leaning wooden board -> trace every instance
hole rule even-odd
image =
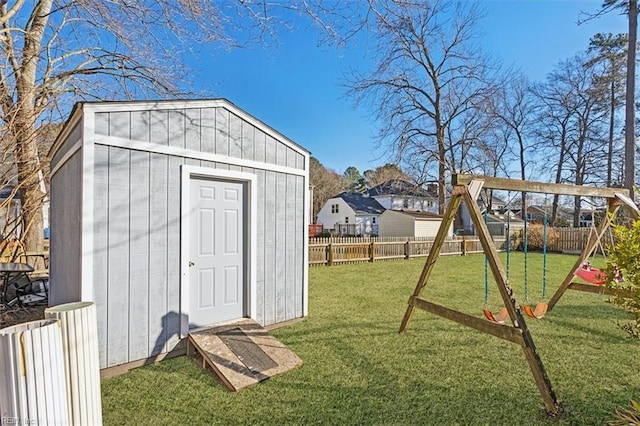
[[[270,335],[264,328],[252,320],[245,319],[234,323],[215,327],[194,330],[189,333],[189,343],[203,358],[203,367],[207,364],[230,390],[237,391],[302,365],[302,360],[283,344]]]

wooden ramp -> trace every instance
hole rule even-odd
[[[202,358],[202,368],[208,365],[228,388],[233,391],[237,391],[260,382],[271,377],[300,366],[303,362],[299,357],[268,333],[262,326],[250,319],[245,319],[228,325],[193,330],[189,334],[188,351],[190,355],[194,349]]]

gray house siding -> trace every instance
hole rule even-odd
[[[307,162],[308,154],[304,149],[294,149],[223,106],[100,112],[94,114],[93,185],[93,268],[91,280],[97,309],[101,369],[161,354],[176,348],[181,340],[181,324],[184,320],[181,310],[181,182],[183,165],[256,174],[257,216],[255,234],[256,278],[255,311],[250,314],[259,323],[267,325],[302,317],[305,303],[305,207],[308,182]],[[137,142],[180,149],[177,155],[140,149]],[[216,154],[221,161],[203,160],[201,153]],[[92,113],[90,103],[83,114]],[[237,159],[250,161],[249,166]],[[298,172],[287,172],[287,168]]]

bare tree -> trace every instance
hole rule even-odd
[[[615,10],[628,16],[628,35],[627,64],[625,99],[625,128],[624,187],[628,189],[633,197],[636,175],[635,165],[636,161],[635,106],[635,89],[636,67],[637,36],[638,4],[638,0],[604,0],[602,4],[601,10],[596,13],[586,14],[587,17],[582,22],[590,20]]]
[[[616,112],[622,102],[622,90],[627,69],[621,65],[625,62],[628,39],[627,34],[603,34],[599,33],[591,38],[588,52],[593,56],[587,61],[587,66],[596,68],[599,75],[595,76],[597,86],[608,93],[608,105],[606,105],[609,115],[609,128],[607,154],[607,175],[605,185],[610,187],[613,183],[615,140]]]
[[[371,9],[377,28],[377,64],[374,70],[366,75],[354,71],[349,85],[350,93],[358,102],[369,101],[376,111],[376,117],[383,125],[379,138],[388,142],[395,156],[411,175],[434,175],[438,182],[438,199],[440,213],[445,209],[446,174],[455,171],[448,168],[447,150],[460,141],[451,141],[451,130],[474,105],[473,101],[481,96],[486,87],[485,81],[487,67],[474,42],[474,33],[479,15],[475,4],[439,1],[422,2],[402,1],[375,2]],[[437,173],[432,173],[432,167],[436,168]]]
[[[522,74],[513,76],[500,88],[495,90],[489,104],[490,112],[496,119],[499,125],[506,127],[505,134],[508,138],[507,143],[518,162],[518,168],[517,172],[521,180],[527,180],[527,167],[531,164],[530,151],[534,150],[534,145],[528,141],[527,134],[533,119],[533,105],[529,83],[526,77]],[[522,193],[521,198],[522,206],[526,206],[526,193]]]
[[[539,100],[537,111],[537,126],[536,133],[541,143],[546,145],[549,150],[546,158],[556,157],[555,164],[548,162],[551,170],[555,169],[555,183],[568,182],[578,185],[603,182],[606,169],[606,137],[604,136],[607,111],[599,107],[604,103],[603,92],[598,90],[594,85],[595,74],[593,69],[585,66],[585,57],[578,55],[566,61],[562,61],[548,77],[546,84],[536,86],[534,91]],[[577,196],[574,200],[574,225],[578,226],[581,199]],[[554,196],[552,211],[552,222],[557,219],[558,197]]]
[[[2,134],[5,159],[11,162],[12,182],[22,201],[22,237],[28,250],[41,250],[43,243],[43,220],[42,203],[47,194],[41,167],[43,153],[38,151],[39,123],[60,122],[75,101],[149,97],[168,97],[186,93],[188,70],[179,60],[195,45],[205,43],[220,47],[233,47],[256,39],[263,40],[272,36],[278,22],[271,14],[271,6],[263,0],[228,2],[153,0],[128,1],[76,0],[32,0],[0,3],[1,46],[4,60],[0,67],[0,106],[2,110]]]
[[[326,169],[315,157],[310,157],[310,170],[309,174],[310,182],[313,187],[313,207],[314,217],[311,219],[315,222],[317,212],[323,207],[327,200],[344,191],[346,186],[344,178],[334,171]]]

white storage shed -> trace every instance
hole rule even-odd
[[[428,212],[417,212],[397,210],[385,210],[380,217],[379,232],[380,237],[435,237],[442,221],[442,216]],[[450,227],[448,235],[453,236],[453,227]]]
[[[307,316],[308,291],[309,152],[280,133],[224,99],[163,101],[78,103],[51,151],[51,214],[50,305],[81,301],[96,302],[101,369],[184,351],[182,340],[192,328],[250,317],[264,326]]]

